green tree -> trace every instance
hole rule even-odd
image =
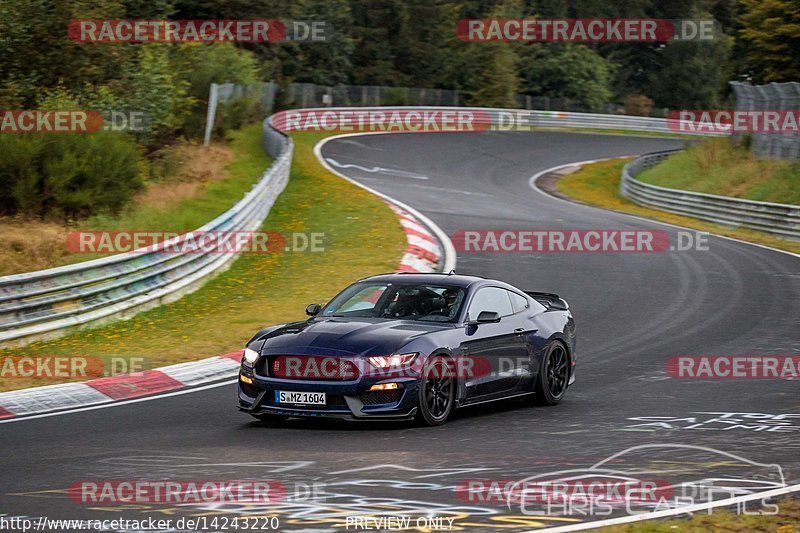
[[[229,43],[187,43],[178,47],[174,61],[178,74],[178,79],[187,86],[187,93],[190,99],[190,111],[185,118],[184,129],[189,136],[202,136],[206,116],[210,83],[232,83],[248,85],[258,82],[260,77],[258,60],[252,52],[235,46]],[[260,113],[255,99],[248,96],[241,98],[242,102],[232,103],[223,105],[217,110],[220,121],[230,116],[235,109],[239,118],[229,123],[240,126],[245,118],[251,120]]]
[[[396,42],[395,59],[396,68],[410,81],[413,86],[441,88],[454,86],[451,64],[457,61],[458,56],[466,51],[467,43],[459,40],[455,32],[456,25],[461,16],[459,6],[445,0],[409,0],[407,4],[410,20]]]
[[[795,0],[740,0],[743,11],[740,18],[739,36],[743,41],[746,58],[745,66],[756,82],[780,82],[800,80],[800,3]]]
[[[207,102],[210,83],[227,83],[250,84],[259,81],[259,67],[258,62],[253,53],[237,47],[230,43],[187,43],[179,46],[173,61],[178,73],[177,77],[186,84],[187,94],[203,105]]]
[[[511,45],[507,43],[474,43],[486,47],[488,53],[482,54],[482,67],[477,89],[468,103],[487,107],[507,107],[514,108],[518,107],[516,96],[519,91],[519,79],[517,65],[517,56]]]
[[[299,82],[307,82],[330,86],[348,83],[352,73],[352,56],[354,48],[354,40],[352,36],[352,14],[347,0],[308,0],[307,6],[304,10],[304,17],[307,22],[316,21],[326,21],[326,40],[322,42],[299,42],[294,48],[300,58],[293,77]]]
[[[36,92],[43,87],[53,87],[60,83],[73,92],[79,92],[86,84],[101,85],[127,71],[136,59],[135,47],[90,43],[82,43],[70,40],[67,33],[68,24],[75,19],[116,19],[125,17],[124,6],[116,0],[56,0],[32,2],[28,0],[3,0],[0,5],[0,84],[6,87],[5,93],[11,93],[27,107],[34,105]]]
[[[662,107],[685,109],[715,108],[721,104],[721,95],[727,90],[727,82],[730,78],[730,64],[729,60],[732,42],[731,38],[725,35],[721,35],[712,41],[689,41],[669,44],[661,49],[660,68],[650,71],[650,81],[647,93]]]
[[[519,91],[520,81],[517,50],[520,48],[518,43],[501,42],[462,43],[467,48],[461,60],[468,65],[466,70],[471,78],[463,80],[465,86],[459,87],[467,93],[466,104],[494,107],[518,107],[516,96]],[[517,0],[504,0],[492,8],[490,16],[494,18],[516,18],[522,16],[522,3]]]
[[[398,0],[372,0],[368,2],[353,2],[351,6],[353,19],[353,29],[354,49],[352,58],[353,66],[353,83],[361,85],[390,85],[401,86],[409,82],[409,78],[395,68],[396,54],[399,48],[398,41],[406,43],[406,26],[410,23],[408,11],[404,3]]]
[[[188,82],[181,80],[170,58],[170,45],[158,44],[146,44],[138,47],[139,55],[137,66],[126,79],[127,91],[123,102],[131,109],[145,112],[148,118],[149,129],[141,138],[146,144],[154,146],[176,135],[191,112],[192,98],[187,95]]]
[[[600,110],[604,104],[608,103],[611,96],[610,84],[613,67],[605,59],[586,45],[566,43],[536,43],[525,47],[522,55],[521,68],[524,92],[551,97],[565,97],[582,107],[592,110]]]

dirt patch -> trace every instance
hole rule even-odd
[[[559,179],[565,175],[565,174],[557,172],[549,172],[549,173],[542,175],[535,180],[535,185],[540,189],[552,196],[578,203],[584,203],[583,201],[577,200],[566,195],[557,188],[556,183]]]
[[[233,154],[227,146],[216,144],[212,144],[207,147],[194,144],[172,147],[163,157],[169,160],[165,165],[170,169],[169,176],[163,181],[149,183],[146,189],[135,198],[136,206],[143,206],[159,209],[165,209],[180,201],[198,196],[206,183],[222,180],[226,177],[225,168],[233,159]]]
[[[67,236],[70,230],[67,226],[57,224],[13,218],[0,219],[0,275],[5,275],[48,268],[58,263],[59,259],[70,253],[67,247]]]

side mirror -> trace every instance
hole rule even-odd
[[[307,315],[312,316],[316,316],[321,310],[321,305],[315,303],[313,304],[308,305],[305,311]]]
[[[478,315],[477,319],[468,323],[471,325],[476,325],[490,323],[496,323],[500,322],[501,318],[498,312],[494,311],[481,311]]]

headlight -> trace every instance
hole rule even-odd
[[[408,353],[406,354],[399,354],[388,356],[377,356],[369,357],[368,360],[373,366],[379,369],[384,369],[394,367],[399,367],[407,365],[413,362],[418,355],[418,353]]]
[[[259,355],[257,351],[247,348],[245,348],[244,352],[244,356],[245,360],[252,364],[255,362]]]

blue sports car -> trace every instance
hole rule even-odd
[[[394,420],[415,419],[426,425],[442,425],[455,408],[524,395],[547,406],[559,403],[575,378],[575,324],[567,303],[555,294],[525,291],[497,280],[462,275],[397,273],[372,276],[353,283],[324,306],[312,304],[307,307],[308,320],[262,329],[248,342],[242,358],[238,386],[239,409],[265,421],[273,417],[335,417],[353,420]]]

